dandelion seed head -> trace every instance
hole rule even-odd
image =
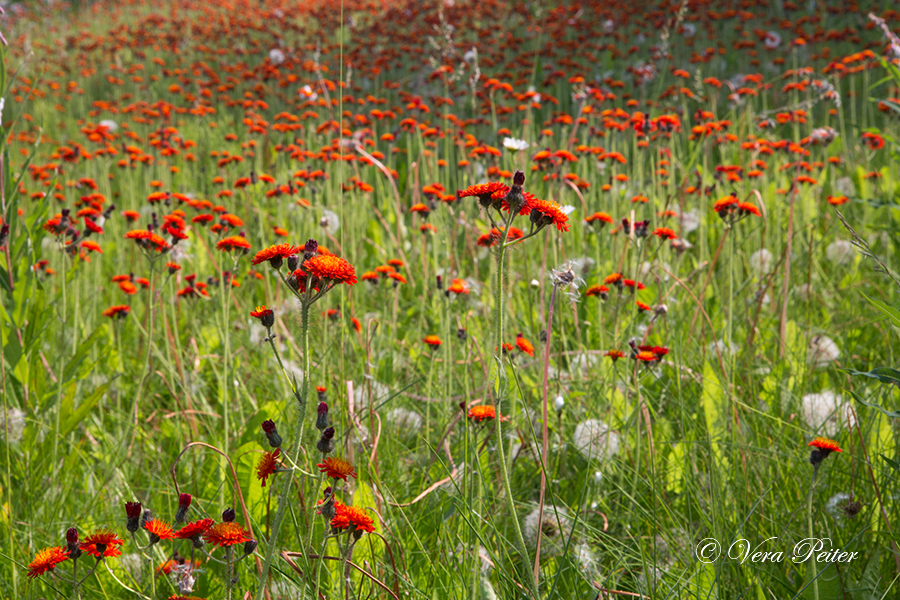
[[[614,456],[619,452],[620,446],[619,435],[608,427],[603,421],[596,419],[589,419],[578,424],[575,429],[573,440],[576,449],[586,457],[590,459],[595,459],[602,462]]]

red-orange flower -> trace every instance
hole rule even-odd
[[[452,279],[447,291],[459,295],[466,295],[470,292],[468,284],[464,280],[460,279]]]
[[[217,249],[228,252],[229,251],[241,249],[248,250],[252,247],[244,237],[237,235],[221,239],[216,245]]]
[[[606,352],[605,355],[611,359],[614,362],[621,358],[625,356],[624,352],[620,350],[613,349]]]
[[[747,214],[752,214],[758,217],[762,215],[760,209],[753,204],[748,202],[740,202],[737,206],[738,210],[742,215]]]
[[[270,328],[274,325],[274,311],[264,305],[255,308],[257,310],[249,312],[251,317],[258,318],[263,326]]]
[[[594,285],[586,289],[585,295],[588,297],[595,296],[600,298],[604,300],[608,297],[609,288],[604,285]]]
[[[492,420],[496,418],[496,410],[494,406],[488,405],[477,405],[469,408],[467,413],[467,417],[475,422],[481,423],[480,422],[486,419]]]
[[[266,452],[261,458],[257,466],[257,477],[261,482],[261,487],[265,487],[267,478],[275,473],[278,463],[278,459],[281,449],[277,448],[272,452]]]
[[[532,344],[526,339],[524,337],[522,333],[518,333],[516,337],[516,345],[520,351],[533,357],[534,355],[534,348]]]
[[[425,343],[434,348],[436,348],[442,345],[442,341],[440,339],[437,335],[427,335],[423,340]]]
[[[375,531],[373,519],[362,509],[341,504],[335,503],[336,514],[331,521],[332,528],[336,530],[343,530],[373,532]]]
[[[478,184],[470,186],[464,190],[457,190],[457,198],[472,197],[477,197],[480,201],[485,202],[489,201],[492,195],[502,190],[504,194],[509,190],[508,186],[500,182],[490,182],[488,183]]]
[[[54,569],[56,565],[69,559],[69,553],[60,547],[49,547],[41,550],[36,554],[34,559],[29,565],[29,569],[28,576],[34,578]]]
[[[326,474],[328,478],[336,479],[340,479],[347,481],[348,476],[356,479],[357,476],[352,465],[348,462],[340,458],[334,457],[329,457],[324,459],[323,463],[317,465],[321,472]]]
[[[206,542],[217,546],[224,547],[241,544],[250,540],[249,532],[245,531],[241,525],[232,521],[230,522],[222,522],[211,527],[203,534],[203,538]]]
[[[207,518],[192,522],[187,524],[175,533],[175,537],[178,539],[188,539],[195,540],[200,538],[215,522],[211,519]]]
[[[87,537],[79,546],[80,550],[85,553],[98,558],[103,557],[116,557],[121,555],[121,551],[117,548],[125,542],[118,538],[114,532],[107,530],[100,530]]]
[[[124,318],[128,315],[130,311],[130,307],[127,305],[116,305],[118,306],[113,306],[103,311],[102,316],[113,318],[112,317]]]
[[[145,524],[144,527],[148,532],[150,536],[150,543],[152,544],[162,540],[169,540],[175,538],[175,534],[169,524],[164,521],[157,518],[154,518]]]
[[[662,240],[670,240],[678,238],[676,234],[671,228],[659,227],[661,228],[657,228],[653,231],[653,235],[657,236]]]
[[[259,251],[251,261],[252,265],[257,265],[263,262],[268,261],[273,268],[280,268],[284,259],[292,255],[299,254],[302,249],[297,246],[292,246],[289,244],[278,244]]]
[[[544,225],[554,224],[561,231],[569,232],[568,220],[568,216],[561,208],[559,204],[548,200],[533,199],[529,199],[525,205],[531,210],[532,216],[532,221]]]
[[[310,258],[303,263],[302,268],[309,274],[322,280],[332,281],[336,283],[345,283],[349,285],[354,285],[357,281],[354,268],[349,262],[342,258],[332,255],[318,255]]]
[[[808,446],[829,452],[842,452],[842,451],[836,441],[823,437],[817,437],[808,444]]]

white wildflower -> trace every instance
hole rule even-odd
[[[270,62],[274,65],[279,65],[285,62],[286,58],[284,53],[280,49],[274,48],[269,51],[269,56]]]
[[[527,149],[529,147],[529,143],[527,141],[510,137],[504,137],[503,144],[504,148],[513,152],[516,152]]]

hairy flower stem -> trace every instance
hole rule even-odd
[[[511,210],[505,221],[503,234],[498,247],[495,298],[495,329],[496,353],[495,358],[497,369],[496,400],[497,404],[496,409],[498,414],[494,421],[499,463],[505,492],[515,531],[520,553],[524,563],[528,564],[527,550],[516,510],[510,482],[504,447],[504,440],[502,434],[501,418],[503,403],[506,393],[506,379],[505,366],[503,360],[503,327],[504,307],[503,298],[504,260],[509,227],[515,213]],[[533,588],[532,593],[534,597],[538,597],[537,589]]]
[[[545,345],[543,372],[542,399],[542,440],[541,463],[541,476],[538,523],[543,523],[546,482],[546,476],[548,448],[548,389],[549,359],[552,335],[552,325],[553,311],[558,288],[558,285],[554,285],[548,311],[547,338]],[[542,535],[542,527],[537,527],[536,552],[534,566],[534,588],[539,591],[541,539]]]
[[[232,545],[225,548],[226,564],[226,593],[225,600],[232,600],[233,596],[234,578],[234,572],[233,549]]]
[[[309,388],[310,376],[309,327],[310,301],[308,293],[302,304],[301,313],[301,335],[304,363],[301,388],[296,397],[298,401],[298,413],[291,458],[296,465],[299,461],[301,444],[305,422],[305,415]],[[265,557],[260,575],[258,588],[255,596],[256,600],[262,600],[267,581],[269,569],[276,551],[278,537],[286,512],[286,508],[290,501],[289,496],[293,479],[290,472],[284,475],[284,482],[278,498],[278,507],[267,546]]]

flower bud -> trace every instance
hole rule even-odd
[[[334,449],[334,442],[333,440],[335,433],[334,427],[328,427],[322,432],[322,436],[316,447],[323,455],[331,453]]]
[[[329,409],[326,402],[323,401],[318,404],[316,426],[320,431],[327,429],[331,424],[331,420],[329,416]]]
[[[298,269],[300,265],[300,260],[298,255],[289,255],[287,261],[288,269],[292,272]]]
[[[228,508],[223,511],[222,516],[222,522],[232,522],[235,520],[236,516],[235,510],[232,508]]]
[[[69,556],[73,560],[79,558],[82,552],[79,547],[79,536],[76,528],[72,527],[67,530],[66,534],[67,548]]]
[[[324,499],[319,511],[328,522],[333,519],[336,513],[335,502],[333,494],[333,488],[329,486],[324,489]]]
[[[256,549],[258,544],[258,540],[250,539],[244,543],[243,549],[244,551],[244,556],[251,555]]]
[[[262,427],[263,431],[267,438],[271,447],[276,448],[280,447],[283,441],[277,430],[275,423],[271,420],[267,420],[263,422]]]
[[[153,519],[153,515],[151,509],[145,509],[142,513],[140,519],[140,528],[142,528],[149,522]]]
[[[140,528],[141,509],[142,507],[140,502],[126,502],[125,507],[127,519],[127,523],[126,527],[129,532],[134,533]],[[77,537],[77,531],[76,533],[76,539]]]
[[[175,518],[175,522],[178,523],[183,522],[185,519],[192,500],[191,494],[183,493],[179,495],[178,507]]]
[[[465,328],[459,328],[457,332],[457,336],[458,340],[463,341],[467,340],[467,332]]]
[[[305,244],[304,249],[303,262],[317,255],[318,251],[318,245],[317,241],[313,239],[309,239]]]
[[[316,389],[319,402],[327,402],[327,388],[324,386],[317,386]]]

